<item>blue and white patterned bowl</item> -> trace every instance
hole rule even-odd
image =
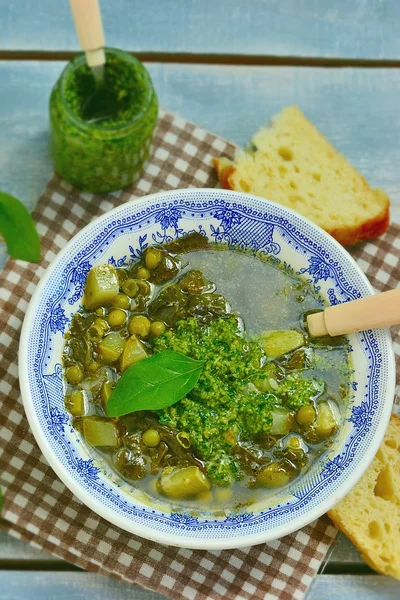
[[[61,362],[64,332],[81,301],[86,274],[93,265],[108,262],[122,265],[137,257],[147,245],[165,242],[193,231],[204,233],[212,241],[243,246],[274,256],[277,263],[285,263],[307,278],[332,305],[371,294],[371,286],[349,254],[330,236],[307,220],[281,206],[250,195],[212,189],[191,189],[160,193],[130,202],[111,211],[84,228],[60,253],[48,269],[32,299],[22,331],[19,360],[21,391],[30,425],[44,455],[57,474],[78,498],[97,513],[122,529],[162,543],[200,549],[235,548],[259,543],[280,537],[302,527],[330,509],[355,483],[370,463],[382,439],[390,415],[394,391],[394,358],[388,330],[375,330],[352,335],[350,339],[354,377],[350,409],[340,433],[328,455],[316,463],[310,471],[286,491],[239,514],[229,514],[222,518],[206,512],[193,515],[180,508],[149,503],[144,494],[124,482],[86,446],[71,426],[70,417],[64,407]]]

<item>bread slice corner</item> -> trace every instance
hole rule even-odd
[[[285,108],[273,118],[270,127],[263,127],[253,136],[251,150],[238,150],[233,161],[223,158],[214,158],[213,163],[223,187],[263,197],[293,209],[316,223],[344,245],[353,245],[359,241],[375,237],[386,231],[389,225],[389,198],[382,190],[370,188],[366,181],[326,139],[295,105]]]
[[[383,442],[370,466],[355,486],[328,514],[336,526],[345,533],[361,552],[362,557],[369,566],[379,572],[393,577],[400,580],[400,417],[392,414]]]

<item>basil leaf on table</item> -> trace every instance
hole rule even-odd
[[[14,258],[24,260],[31,262],[38,262],[40,259],[40,244],[39,237],[32,219],[28,211],[22,203],[16,198],[4,192],[0,192],[0,231],[6,243],[9,255]]]
[[[173,405],[185,396],[196,384],[202,371],[203,361],[195,360],[181,353],[169,350],[165,350],[132,365],[123,373],[111,395],[107,403],[106,413],[109,417],[118,417],[133,412],[144,410],[160,410]]]

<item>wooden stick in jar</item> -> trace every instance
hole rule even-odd
[[[105,43],[101,15],[98,0],[70,0],[70,4],[80,44],[85,53],[87,62],[90,68],[101,66],[105,64],[105,58],[104,47]]]

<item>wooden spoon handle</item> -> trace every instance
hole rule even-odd
[[[389,291],[329,307],[322,312],[313,314],[307,317],[307,323],[311,336],[316,337],[327,335],[335,336],[345,334],[371,329],[385,327],[393,325],[400,324],[400,288]]]
[[[105,45],[104,35],[100,10],[98,0],[70,0],[70,4],[80,44],[86,55],[87,62],[90,67],[98,66],[105,63],[104,45]]]

